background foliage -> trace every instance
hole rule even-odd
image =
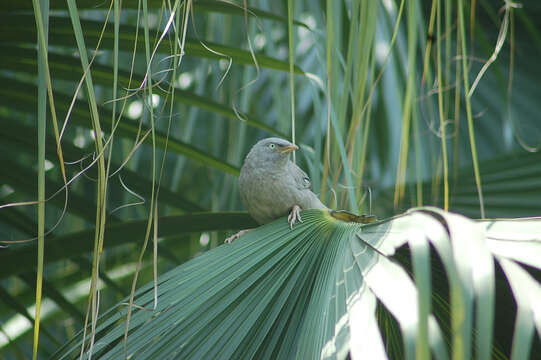
[[[41,304],[40,353],[46,357],[98,314],[97,289],[100,309],[108,309],[143,283],[222,242],[227,230],[253,226],[252,220],[241,211],[236,180],[244,155],[257,139],[268,136],[292,137],[302,147],[295,160],[311,175],[315,190],[330,207],[387,217],[412,206],[435,205],[473,217],[513,217],[538,215],[541,207],[541,159],[539,154],[540,72],[537,59],[541,50],[540,5],[535,1],[378,1],[254,1],[246,2],[196,1],[175,2],[145,1],[102,2],[68,1],[3,2],[0,6],[0,129],[3,169],[0,173],[0,226],[4,248],[0,249],[0,353],[7,358],[30,356],[36,303]]]

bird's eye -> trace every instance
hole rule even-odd
[[[275,149],[275,145],[276,146],[274,143],[270,143],[272,144],[269,144],[269,148],[271,149]]]

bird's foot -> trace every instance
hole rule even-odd
[[[244,229],[246,230],[242,230],[233,235],[229,237],[224,240],[224,243],[231,243],[235,240],[239,238],[246,233],[254,229]]]
[[[298,205],[294,205],[289,215],[288,216],[288,222],[290,225],[291,230],[296,221],[302,222],[301,216],[300,213],[301,209]]]

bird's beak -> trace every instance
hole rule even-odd
[[[296,150],[298,150],[298,146],[291,144],[292,145],[285,146],[279,149],[279,152],[282,153],[290,153]]]

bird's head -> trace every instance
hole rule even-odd
[[[246,158],[246,162],[253,166],[285,166],[285,165],[289,159],[290,153],[298,149],[299,147],[286,140],[278,138],[267,138],[262,140],[261,140],[253,146]]]

